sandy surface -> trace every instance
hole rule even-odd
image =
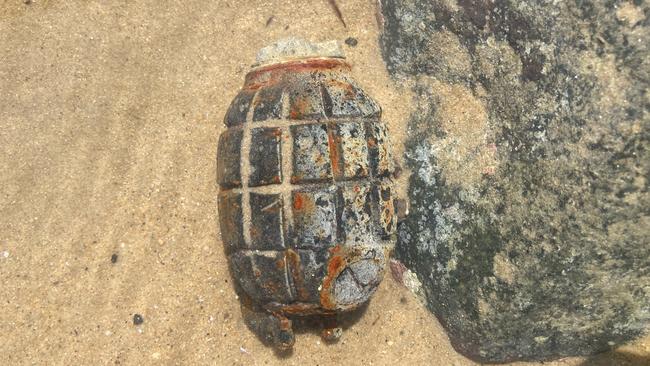
[[[218,2],[188,1],[162,6],[156,0],[132,4],[43,1],[33,0],[28,5],[20,1],[0,1],[0,219],[0,364],[319,364],[394,364],[473,365],[453,350],[441,326],[410,292],[388,277],[361,318],[347,329],[340,344],[324,345],[315,332],[299,333],[293,355],[281,359],[261,344],[243,324],[222,251],[216,211],[215,152],[225,110],[243,82],[243,78],[259,48],[285,36],[299,36],[317,41],[357,37],[359,45],[345,48],[356,79],[382,104],[397,150],[401,151],[411,94],[387,77],[378,47],[378,30],[374,1],[339,1],[348,29],[341,25],[326,1],[222,1]],[[650,354],[650,338],[623,349],[630,355]],[[583,360],[575,358],[551,362],[544,365],[579,365]],[[132,315],[141,313],[145,323],[135,327]]]

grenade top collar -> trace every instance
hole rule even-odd
[[[344,52],[337,41],[330,41],[318,43],[314,43],[296,38],[287,38],[274,43],[259,50],[256,57],[256,63],[252,66],[255,68],[279,63],[296,61],[316,58],[341,59],[345,58]]]

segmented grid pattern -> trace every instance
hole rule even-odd
[[[356,189],[365,192],[372,188],[378,189],[376,198],[367,197],[363,199],[380,204],[381,188],[389,186],[388,181],[384,182],[392,172],[392,162],[387,154],[383,154],[383,161],[370,155],[385,143],[377,139],[386,139],[381,122],[359,118],[328,118],[324,120],[294,120],[276,119],[255,121],[253,107],[248,107],[245,122],[230,127],[228,132],[236,134],[241,129],[239,161],[239,181],[221,182],[220,214],[240,215],[241,229],[242,238],[235,238],[231,234],[231,244],[240,241],[236,247],[233,259],[242,270],[247,269],[257,277],[269,275],[269,271],[283,266],[283,279],[276,278],[282,285],[261,290],[269,300],[284,301],[315,301],[313,292],[309,297],[295,287],[295,270],[283,249],[294,248],[308,268],[301,268],[303,272],[317,272],[314,267],[324,263],[322,258],[314,258],[319,254],[297,249],[307,249],[300,243],[290,243],[290,223],[294,225],[294,208],[297,196],[305,192],[327,192],[330,188],[335,187],[331,205],[334,210],[344,209],[342,190]],[[296,129],[323,126],[326,131],[327,163],[329,171],[324,178],[308,180],[295,175],[296,158],[301,153],[292,151],[296,144]],[[251,164],[252,134],[260,129],[279,130],[280,134],[277,155],[280,160],[280,176],[276,183],[252,186],[250,179],[255,169]],[[260,212],[274,207],[279,209],[279,243],[271,243],[268,247],[258,244],[260,234],[264,240],[268,233],[259,233],[259,223],[255,223],[255,215]],[[363,156],[356,156],[360,168],[355,171],[346,166],[344,149],[345,141],[341,141],[341,130],[351,131],[355,128],[342,128],[353,124],[358,125],[363,135],[359,137],[365,145],[350,149],[353,151],[363,151]],[[336,212],[334,218],[328,220],[334,227],[332,242],[343,242],[342,226],[340,222],[341,212]],[[264,207],[257,207],[255,213],[251,210],[262,198],[277,194],[277,200]],[[289,109],[289,96],[282,94],[282,115],[287,116]],[[254,106],[260,91],[250,98],[250,106]],[[374,220],[380,219],[376,207],[372,215]],[[236,228],[222,225],[222,230],[231,230]],[[372,167],[368,170],[368,161]]]
[[[294,155],[292,151],[294,147],[293,141],[292,127],[300,127],[309,125],[326,126],[329,137],[335,134],[336,125],[358,123],[358,121],[344,120],[325,123],[319,121],[303,122],[275,120],[262,123],[257,122],[253,124],[247,123],[230,129],[243,129],[243,136],[241,143],[241,182],[232,189],[230,183],[222,184],[222,192],[232,194],[242,194],[243,200],[242,204],[244,212],[244,234],[246,247],[251,248],[250,233],[250,216],[250,195],[255,193],[262,194],[278,194],[283,202],[283,213],[287,223],[293,223],[293,208],[291,196],[287,194],[299,190],[310,190],[315,191],[332,186],[348,188],[358,184],[367,185],[381,184],[386,178],[390,171],[385,169],[384,174],[376,174],[378,169],[375,165],[372,169],[359,169],[362,173],[345,173],[344,170],[351,170],[343,163],[339,163],[339,168],[334,168],[337,164],[331,164],[333,148],[337,150],[338,146],[329,145],[336,138],[330,138],[328,143],[328,152],[330,160],[327,177],[310,180],[302,180],[296,179],[292,182],[293,165],[291,160]],[[278,147],[282,150],[277,154],[282,158],[280,182],[271,184],[256,186],[251,186],[250,181],[246,177],[251,177],[251,160],[246,156],[250,154],[251,142],[250,136],[253,129],[275,127],[280,129],[282,137]],[[363,122],[364,125],[373,124],[375,122]]]

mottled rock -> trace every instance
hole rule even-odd
[[[409,119],[405,161],[411,174],[409,192],[412,213],[400,226],[396,256],[418,275],[428,306],[444,324],[456,349],[472,359],[493,363],[519,359],[534,360],[596,353],[633,339],[646,331],[650,324],[650,197],[647,192],[650,175],[650,100],[647,93],[650,79],[650,32],[649,7],[638,2],[569,1],[565,2],[384,0],[382,6],[384,32],[381,41],[385,60],[392,77],[410,82],[417,98]]]

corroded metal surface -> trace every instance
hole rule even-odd
[[[319,314],[327,316],[356,308],[368,300],[382,279],[388,253],[392,249],[396,219],[391,188],[395,167],[387,145],[386,128],[380,120],[381,109],[349,76],[350,66],[340,58],[312,58],[268,65],[254,69],[247,75],[244,87],[235,98],[226,115],[225,123],[228,128],[221,136],[218,151],[219,213],[223,240],[227,250],[233,276],[250,304],[259,310],[249,314],[268,313],[248,322],[252,329],[266,329],[282,325],[282,330],[275,329],[271,338],[282,335],[285,339],[274,343],[286,347],[291,325],[284,320],[286,316]],[[341,334],[336,329],[327,329],[324,334]],[[278,320],[269,320],[268,314],[273,314]]]

